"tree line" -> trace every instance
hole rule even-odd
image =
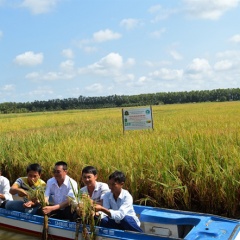
[[[213,102],[236,101],[240,100],[240,88],[233,88],[231,89],[220,89],[210,90],[173,92],[165,92],[153,93],[134,95],[117,95],[94,97],[88,97],[80,96],[76,98],[56,99],[44,101],[24,102],[8,102],[0,103],[0,114],[15,113],[40,112],[49,111],[71,110],[74,109],[92,109],[103,108],[126,107],[167,104],[186,103]]]

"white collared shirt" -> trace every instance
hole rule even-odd
[[[96,180],[95,187],[95,188],[92,194],[91,199],[96,202],[98,202],[102,199],[105,194],[106,193],[110,191],[109,186],[108,188],[108,184],[100,182],[97,182]],[[83,193],[85,193],[89,194],[87,187],[88,186],[85,186],[79,190]]]
[[[4,195],[5,196],[5,200],[9,200],[13,200],[12,196],[9,192],[10,188],[10,184],[8,179],[6,177],[2,176],[0,176],[0,193]],[[4,200],[0,199],[0,206],[1,204]]]
[[[76,193],[78,188],[77,186],[77,182],[73,179],[66,175],[65,179],[62,185],[59,187],[55,177],[50,178],[47,182],[46,190],[45,192],[45,196],[55,205],[59,204],[67,200],[67,196],[74,198],[75,198],[73,190],[71,186],[72,183],[73,188]]]
[[[133,205],[133,199],[131,195],[127,190],[123,189],[122,189],[120,194],[116,202],[115,200],[112,192],[108,192],[104,195],[103,200],[103,207],[109,209],[109,210],[111,214],[111,218],[115,220],[115,222],[119,223],[125,216],[129,216],[133,217],[137,224],[140,226],[140,222],[134,210]]]

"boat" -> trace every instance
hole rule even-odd
[[[97,240],[123,239],[142,240],[173,239],[196,240],[216,239],[225,240],[240,240],[240,221],[236,219],[227,218],[215,215],[207,214],[185,211],[134,205],[134,208],[141,222],[142,233],[112,229],[108,228],[96,227],[95,232]],[[43,228],[43,217],[15,211],[11,211],[0,208],[0,229],[8,229],[9,231],[20,232],[41,237]],[[48,228],[49,239],[66,240],[75,239],[76,223],[52,218],[49,218],[49,230]],[[80,227],[80,231],[78,239],[83,240]]]

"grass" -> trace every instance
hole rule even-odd
[[[0,157],[5,176],[12,182],[20,176],[25,175],[26,166],[31,163],[40,163],[44,170],[42,178],[46,180],[51,177],[51,169],[56,161],[63,160],[69,164],[69,175],[79,182],[82,168],[87,165],[94,165],[99,171],[99,181],[106,182],[110,173],[117,169],[126,173],[127,179],[125,186],[133,195],[135,202],[164,207],[213,213],[231,217],[239,217],[239,176],[240,168],[239,164],[240,154],[240,102],[225,102],[223,103],[180,104],[153,106],[154,130],[145,130],[127,131],[123,134],[121,108],[107,109],[40,113],[26,114],[0,115]]]

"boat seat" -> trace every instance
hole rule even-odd
[[[200,221],[200,219],[194,216],[186,215],[188,216],[183,216],[183,214],[177,213],[166,212],[153,210],[143,210],[140,215],[140,221],[143,222],[162,223],[166,224],[185,225],[193,225],[193,226],[197,225]]]
[[[183,238],[190,232],[192,228],[200,222],[200,219],[199,219],[195,217],[187,216],[183,216],[182,214],[166,212],[154,210],[143,210],[140,215],[141,227],[145,233],[149,233],[163,237],[179,238],[179,239]]]

